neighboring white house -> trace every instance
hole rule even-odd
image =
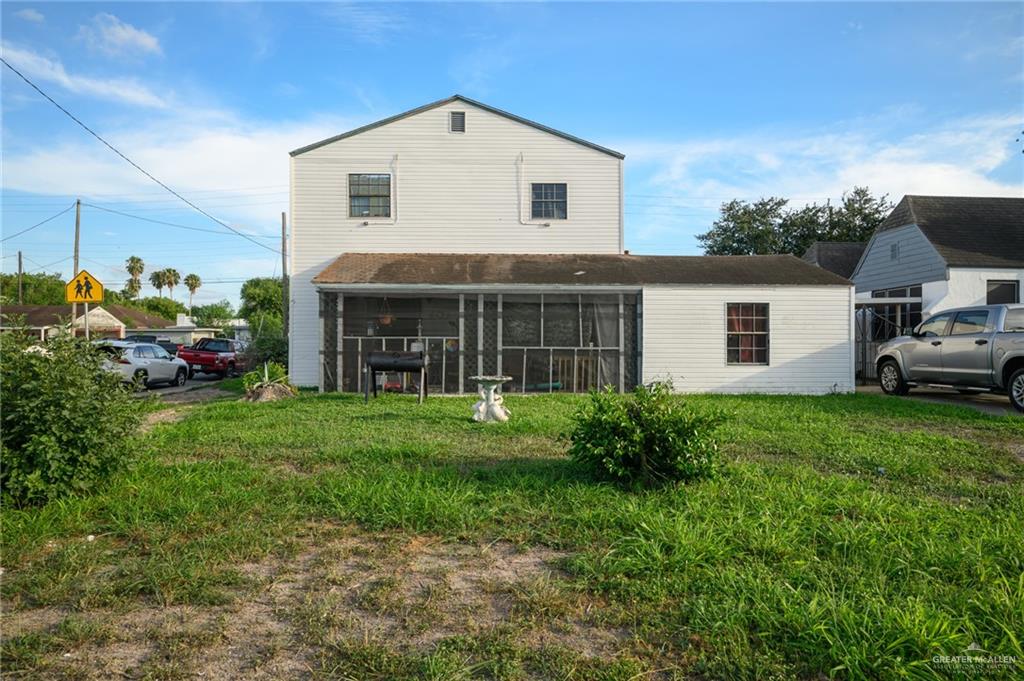
[[[857,302],[874,310],[872,338],[888,338],[916,325],[925,317],[944,309],[974,305],[1021,302],[1021,290],[1024,285],[1024,198],[957,197],[908,195],[903,198],[872,236],[851,276],[857,290]],[[883,305],[876,303],[879,298],[904,298],[899,304]]]
[[[506,392],[580,391],[609,384],[622,390],[650,380],[671,378],[679,391],[822,392],[853,389],[852,287],[849,281],[791,256],[706,257],[630,255],[623,250],[622,154],[457,95],[291,152],[290,371],[293,382],[329,390],[360,390],[365,354],[372,349],[400,350],[422,343],[430,357],[428,383],[432,392],[458,393],[475,389],[470,375],[500,372],[513,377]]]

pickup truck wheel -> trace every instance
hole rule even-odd
[[[1011,405],[1018,411],[1024,412],[1024,367],[1015,371],[1010,377],[1007,386],[1007,391]]]
[[[237,377],[238,375],[235,364],[233,363],[229,363],[226,373],[226,377]]]
[[[909,392],[909,388],[903,378],[898,365],[895,360],[885,360],[879,367],[879,385],[884,393],[892,395],[905,395]]]
[[[188,376],[188,371],[182,368],[177,370],[174,381],[174,385],[180,387],[184,386],[187,380]]]

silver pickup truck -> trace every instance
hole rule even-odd
[[[910,336],[897,337],[880,346],[876,359],[877,373],[882,390],[888,394],[904,395],[915,385],[934,385],[956,389],[964,393],[986,391],[1006,393],[1015,409],[1024,412],[1024,304],[976,306],[952,309],[935,314],[914,328]]]

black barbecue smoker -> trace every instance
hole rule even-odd
[[[427,355],[425,351],[374,351],[367,354],[364,370],[365,402],[368,402],[372,385],[373,396],[377,397],[377,374],[419,372],[418,393],[418,402],[422,403],[427,393]]]

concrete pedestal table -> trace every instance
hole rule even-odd
[[[501,395],[496,393],[497,388],[501,385],[512,380],[511,376],[471,376],[470,380],[476,381],[478,385],[478,394],[480,399],[473,407],[473,420],[479,422],[486,422],[493,421],[504,422],[508,420],[510,412],[503,404],[503,399]]]

